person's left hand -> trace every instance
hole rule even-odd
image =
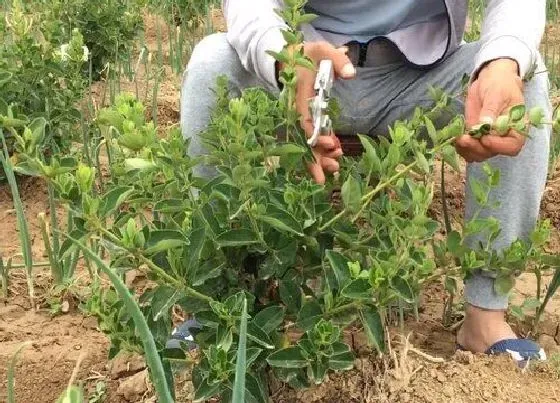
[[[508,113],[510,108],[524,103],[522,79],[518,75],[518,63],[510,59],[498,59],[489,63],[481,70],[477,79],[470,86],[465,103],[466,107],[465,113],[466,123],[468,128],[491,119],[495,120],[499,115]],[[466,134],[456,139],[455,145],[457,150],[468,162],[481,162],[498,155],[514,156],[518,155],[524,145],[525,139],[522,135],[512,130],[502,137],[493,132],[478,139]]]

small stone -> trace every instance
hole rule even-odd
[[[70,305],[68,301],[66,300],[64,300],[61,305],[61,312],[64,313],[68,313],[70,309]]]
[[[121,352],[110,362],[109,367],[109,373],[112,379],[117,379],[129,376],[137,373],[145,369],[146,365],[143,357],[137,354],[126,352]]]
[[[137,373],[121,381],[117,390],[117,394],[123,397],[126,401],[130,402],[134,402],[141,401],[143,396],[149,389],[148,377],[148,373],[147,369]]]
[[[437,375],[437,380],[442,383],[445,383],[447,381],[447,377],[441,372],[440,371]]]
[[[84,328],[93,330],[97,330],[98,326],[98,321],[96,317],[90,316],[88,317],[87,317],[83,320],[82,325]]]
[[[443,393],[446,397],[450,398],[454,396],[454,391],[452,386],[450,385],[445,385],[443,388]]]
[[[470,364],[474,363],[475,359],[475,358],[472,352],[468,351],[457,350],[454,355],[454,360],[457,362],[464,364]]]

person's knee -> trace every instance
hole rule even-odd
[[[185,72],[185,78],[189,77],[199,82],[203,81],[211,86],[216,80],[218,76],[223,74],[229,76],[233,75],[238,70],[242,69],[241,63],[237,54],[227,40],[225,33],[216,33],[208,36],[201,40],[195,47]]]

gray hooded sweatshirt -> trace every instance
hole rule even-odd
[[[319,16],[316,20],[302,28],[306,41],[327,41],[338,47],[353,40],[364,42],[379,36],[387,37],[397,45],[409,62],[420,67],[430,67],[436,65],[457,49],[463,41],[469,0],[338,0],[309,0],[307,10]],[[511,58],[518,63],[521,77],[525,77],[538,62],[538,49],[546,23],[546,0],[488,0],[481,35],[482,47],[475,60],[475,72],[486,62],[499,58]],[[272,89],[278,88],[275,76],[275,61],[266,51],[280,51],[285,44],[281,32],[286,23],[274,11],[283,7],[283,0],[224,0],[223,6],[228,28],[228,40],[238,54],[244,67],[262,80]]]

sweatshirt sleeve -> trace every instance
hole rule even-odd
[[[254,74],[265,83],[271,89],[278,89],[275,73],[275,59],[267,53],[268,49],[279,53],[285,44],[281,31],[286,25],[282,18],[276,14],[275,9],[283,8],[283,1],[279,0],[223,0],[223,9],[228,29],[227,36],[229,42],[236,51],[245,69]]]
[[[489,0],[487,5],[482,29],[481,40],[482,45],[475,62],[475,72],[474,77],[485,63],[500,58],[510,58],[518,62],[520,77],[525,78],[534,68],[538,59],[538,50],[544,31],[546,23],[546,0]]]

